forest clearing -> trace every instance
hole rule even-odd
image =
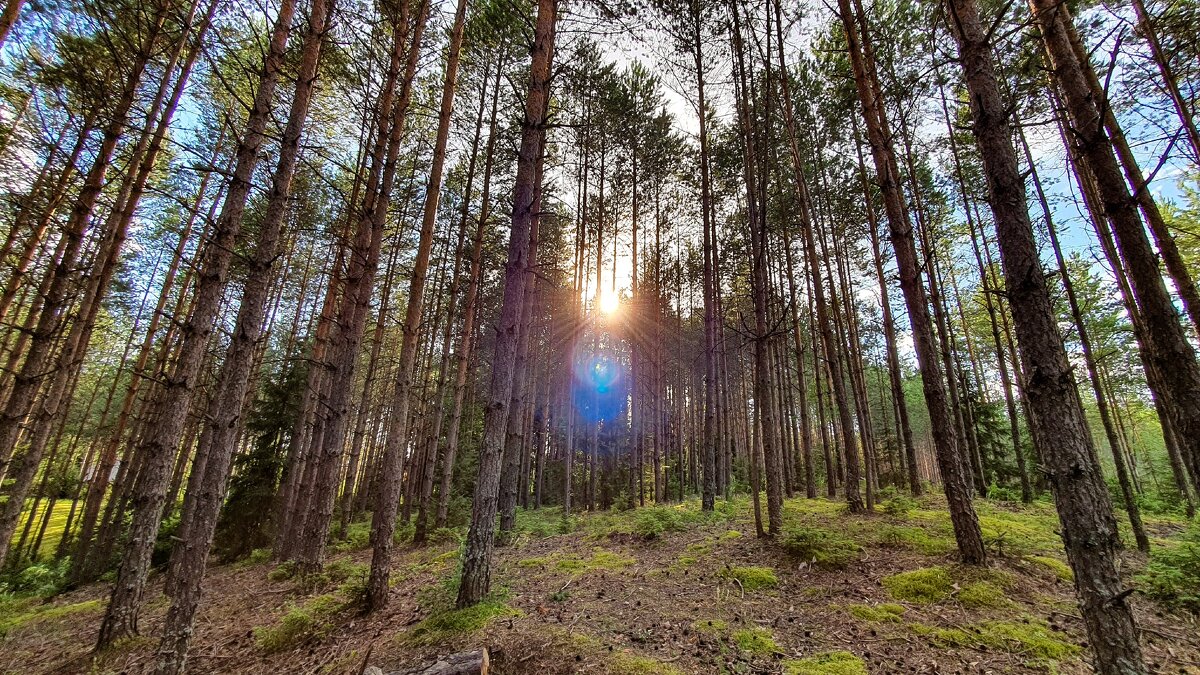
[[[208,673],[357,673],[365,661],[391,671],[456,651],[487,646],[495,672],[651,674],[784,672],[793,675],[853,675],[863,673],[1090,673],[1085,642],[1050,504],[980,502],[981,524],[995,556],[992,568],[981,570],[955,564],[955,545],[943,501],[933,496],[916,501],[900,496],[870,517],[849,515],[841,503],[824,500],[787,499],[784,536],[777,542],[756,540],[748,500],[722,501],[711,515],[702,513],[695,499],[682,505],[578,516],[565,522],[559,509],[519,512],[514,538],[497,559],[498,592],[477,611],[454,610],[449,585],[458,562],[460,530],[443,532],[430,546],[398,545],[392,604],[386,612],[363,618],[353,610],[354,591],[365,582],[369,557],[360,549],[332,554],[322,580],[302,582],[261,555],[211,570],[206,581],[208,602],[199,615],[190,668]],[[104,589],[96,585],[68,593],[49,608],[17,607],[0,626],[4,632],[2,672],[140,672],[153,658],[154,641],[136,638],[97,655],[91,655]],[[1200,636],[1195,617],[1170,611],[1150,599],[1138,601],[1146,658],[1155,673],[1200,673]],[[1152,518],[1146,523],[1158,546],[1177,546],[1187,524],[1182,518]],[[1144,561],[1133,551],[1124,559],[1123,572],[1131,578],[1144,573]],[[167,607],[150,602],[143,619],[151,632]]]
[[[1200,0],[1026,0],[0,0],[0,671],[7,673],[346,673],[356,675],[544,673],[1200,673],[1200,129]]]

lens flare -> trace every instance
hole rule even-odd
[[[618,311],[620,304],[620,299],[618,294],[614,291],[603,291],[600,296],[599,305],[600,310],[605,314],[611,315]]]

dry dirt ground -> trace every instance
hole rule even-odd
[[[189,663],[192,673],[358,673],[366,662],[393,670],[459,650],[487,646],[497,673],[790,673],[794,675],[854,675],[864,673],[1092,673],[1068,571],[1062,567],[1052,507],[980,503],[981,524],[993,550],[991,568],[980,571],[956,566],[943,503],[930,496],[918,504],[865,516],[849,516],[836,501],[795,499],[786,501],[787,526],[808,548],[759,539],[745,501],[721,505],[716,515],[700,515],[694,503],[584,516],[564,524],[557,510],[522,513],[518,536],[499,549],[493,576],[494,598],[470,613],[448,611],[459,549],[451,531],[435,546],[397,546],[393,595],[386,611],[362,618],[351,603],[371,553],[365,549],[334,554],[327,576],[300,581],[268,562],[213,566],[209,571]],[[90,654],[108,588],[102,583],[61,595],[13,620],[0,643],[0,673],[139,673],[151,670],[156,639],[167,604],[156,582],[139,626],[143,635],[98,655]],[[1155,672],[1200,674],[1200,628],[1195,617],[1174,614],[1135,594],[1145,656]],[[1184,529],[1178,521],[1150,519],[1155,545],[1166,545]],[[1137,552],[1125,552],[1123,564],[1131,578],[1146,562]]]

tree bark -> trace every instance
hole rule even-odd
[[[1112,675],[1147,672],[1138,643],[1136,627],[1117,568],[1118,535],[1112,508],[1062,339],[1040,261],[1027,206],[1025,186],[1012,144],[1007,107],[1001,96],[991,57],[990,38],[981,20],[976,0],[946,0],[944,7],[957,44],[971,102],[973,129],[983,162],[1011,306],[1025,369],[1033,425],[1040,427],[1035,437],[1055,440],[1042,448],[1062,527],[1063,539],[1074,574],[1077,594],[1098,672]]]

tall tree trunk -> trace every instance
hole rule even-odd
[[[453,108],[467,0],[458,0],[446,65],[434,152],[426,193],[416,259],[411,276],[395,391],[392,399],[391,420],[386,438],[381,468],[381,490],[373,513],[371,534],[373,550],[368,592],[368,608],[373,610],[386,607],[391,565],[390,556],[398,497],[397,490],[401,476],[404,446],[407,442],[407,421],[411,382],[420,333],[423,299],[442,182],[442,176]],[[427,464],[425,468],[431,489],[433,468]],[[413,43],[414,54],[419,48],[419,31]],[[432,460],[435,452],[431,449],[428,454]]]
[[[145,436],[137,443],[136,454],[146,459],[146,465],[135,489],[133,518],[129,537],[97,641],[97,649],[103,649],[121,638],[137,635],[139,613],[152,551],[166,496],[167,470],[180,441],[191,398],[212,331],[251,186],[251,178],[259,157],[258,151],[264,139],[275,88],[280,75],[294,5],[291,0],[283,0],[275,25],[254,102],[236,154],[237,160],[221,213],[201,260],[193,310],[182,329],[183,337],[173,367],[158,391],[149,411]]]
[[[558,8],[558,0],[539,0],[532,51],[532,60],[513,193],[513,213],[500,318],[496,335],[491,380],[485,413],[483,436],[470,527],[462,560],[462,575],[456,604],[459,608],[475,605],[490,591],[490,578],[501,461],[513,382],[513,362],[517,348],[527,272],[531,264],[528,248],[538,189],[535,184],[544,158],[545,122],[548,108]]]
[[[1112,675],[1147,672],[1138,643],[1136,627],[1116,565],[1118,534],[1107,489],[1095,452],[1042,268],[1027,207],[1025,185],[1012,144],[1007,107],[1001,96],[992,60],[989,33],[982,24],[976,0],[945,0],[945,10],[958,46],[967,88],[970,93],[973,127],[987,181],[1005,275],[1006,291],[1011,304],[1027,379],[1026,390],[1038,438],[1055,440],[1042,448],[1062,527],[1064,543],[1075,577],[1077,594],[1098,672]]]
[[[208,408],[197,456],[207,458],[202,466],[196,461],[187,490],[194,495],[183,515],[180,540],[172,554],[173,577],[177,583],[170,590],[171,600],[157,654],[156,672],[164,675],[184,672],[195,614],[199,604],[208,555],[226,490],[232,456],[244,425],[243,413],[255,362],[254,355],[263,334],[273,266],[278,255],[287,202],[298,159],[303,132],[315,86],[322,49],[334,0],[314,0],[311,6],[294,95],[281,142],[279,157],[252,258],[247,263],[246,277],[235,327]]]
[[[876,169],[876,176],[883,196],[902,289],[908,310],[940,470],[958,546],[964,562],[979,565],[986,564],[986,554],[977,516],[971,503],[970,490],[956,445],[955,432],[948,408],[945,386],[938,360],[925,289],[921,279],[912,227],[898,181],[899,173],[877,80],[868,66],[871,54],[864,17],[855,17],[849,0],[839,0],[839,9],[848,45],[851,64]]]
[[[1056,83],[1060,88],[1074,134],[1076,151],[1091,175],[1116,239],[1116,245],[1123,263],[1145,327],[1144,338],[1140,343],[1161,380],[1165,406],[1170,413],[1182,450],[1194,460],[1200,457],[1200,399],[1194,395],[1200,388],[1200,369],[1195,352],[1186,337],[1177,312],[1159,272],[1158,263],[1125,183],[1101,114],[1102,105],[1107,110],[1107,101],[1095,99],[1095,91],[1089,83],[1096,76],[1089,61],[1082,60],[1072,41],[1071,19],[1064,6],[1050,0],[1030,0],[1030,7],[1039,26]]]

